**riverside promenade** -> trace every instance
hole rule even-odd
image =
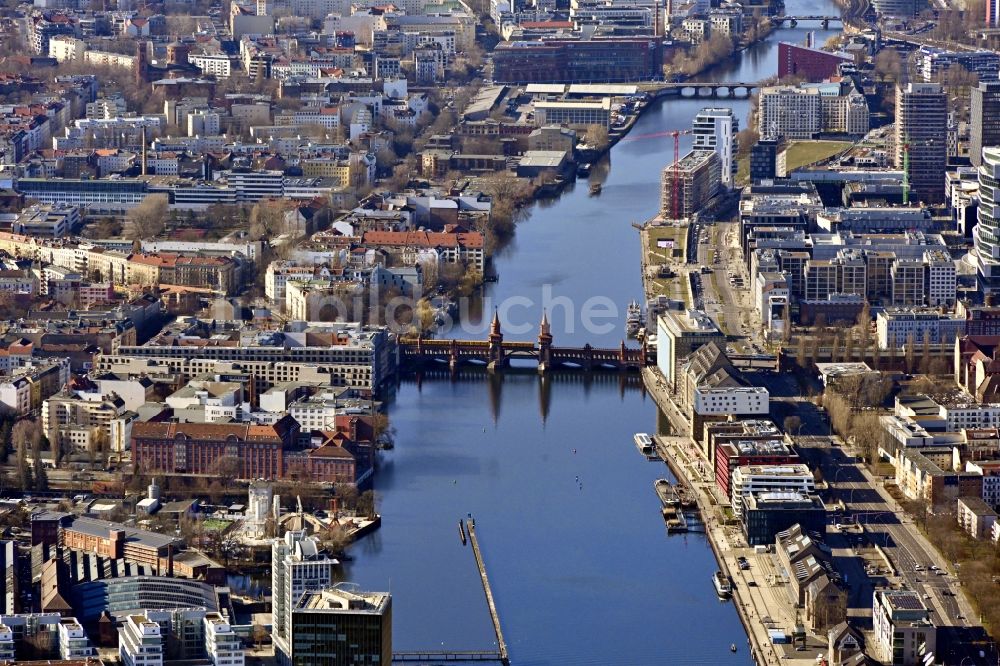
[[[790,635],[796,626],[802,623],[802,613],[792,602],[784,572],[780,570],[773,553],[759,553],[746,544],[738,525],[727,524],[723,506],[728,506],[728,499],[719,496],[710,464],[686,436],[654,436],[658,453],[681,483],[689,487],[696,500],[705,528],[705,533],[722,572],[730,577],[733,584],[732,599],[748,637],[748,644],[757,665],[797,664],[801,666],[814,665],[818,654],[826,652],[827,646],[814,638],[809,639],[802,650],[795,649],[804,643],[773,645],[768,630],[781,630]],[[648,367],[642,374],[648,391],[677,429],[686,425],[681,411],[674,403],[656,370]],[[743,556],[750,564],[750,569],[740,569],[738,561]],[[706,592],[711,589],[711,581],[706,581]],[[748,646],[736,646],[741,651]]]

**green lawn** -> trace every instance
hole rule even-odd
[[[653,264],[665,263],[670,258],[683,258],[686,246],[687,227],[661,226],[663,227],[649,227],[648,232],[648,239],[649,245],[647,249],[648,263]],[[673,248],[659,248],[656,243],[661,240],[673,240]]]
[[[786,172],[790,172],[794,169],[809,165],[830,157],[854,145],[850,142],[836,141],[795,141],[786,149]]]
[[[228,521],[216,519],[208,519],[203,521],[202,526],[206,531],[217,531],[221,532],[226,530],[232,523]]]
[[[671,259],[683,259],[686,249],[687,227],[668,226],[650,227],[646,230],[649,245],[646,249],[647,257],[647,264],[652,267],[657,267],[666,263]],[[675,277],[665,278],[655,278],[648,281],[654,295],[665,295],[673,299],[687,302],[687,291],[684,285],[685,278],[682,272]],[[673,248],[659,248],[656,243],[661,240],[673,240]]]

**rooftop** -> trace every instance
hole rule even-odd
[[[388,609],[391,602],[391,597],[388,593],[362,591],[353,585],[341,583],[330,588],[305,593],[296,604],[295,611],[329,611],[341,614],[352,614],[383,615]]]

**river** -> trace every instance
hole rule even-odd
[[[458,541],[458,520],[474,515],[513,664],[517,666],[568,664],[747,664],[749,659],[745,633],[731,604],[717,600],[709,578],[717,566],[703,534],[667,537],[652,483],[667,473],[663,464],[647,462],[631,442],[634,431],[657,431],[658,410],[634,379],[622,384],[618,376],[555,376],[543,382],[532,372],[491,379],[476,376],[454,382],[443,378],[403,381],[389,410],[398,446],[386,454],[376,481],[383,527],[352,547],[353,561],[344,565],[343,577],[369,588],[393,592],[394,647],[398,650],[488,649],[495,643],[472,553]],[[703,106],[732,106],[745,127],[748,100],[667,100],[648,110],[626,139],[613,148],[602,194],[592,198],[584,181],[554,201],[539,203],[495,260],[500,279],[488,292],[501,309],[507,339],[533,339],[546,300],[556,344],[619,345],[625,303],[641,297],[638,235],[630,223],[646,220],[659,208],[660,171],[672,157],[672,140],[661,133],[686,127]],[[803,25],[774,32],[768,39],[697,78],[705,80],[756,81],[776,73],[778,41],[803,42],[809,29]],[[831,0],[786,0],[786,14],[816,15],[840,13]],[[584,308],[599,315],[609,303],[618,309],[613,331],[599,318],[584,326]],[[817,45],[836,32],[816,30]],[[480,328],[455,334],[484,338]]]

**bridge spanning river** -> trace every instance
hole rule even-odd
[[[553,347],[553,338],[547,316],[543,313],[537,342],[504,342],[498,315],[494,315],[488,340],[426,339],[421,337],[401,339],[398,345],[402,364],[411,368],[425,367],[429,364],[446,364],[453,373],[464,363],[484,366],[493,371],[507,367],[515,360],[536,361],[540,373],[561,369],[638,371],[655,360],[647,353],[645,345],[638,348],[627,347],[623,339],[618,348],[597,348],[587,344],[581,347]]]

